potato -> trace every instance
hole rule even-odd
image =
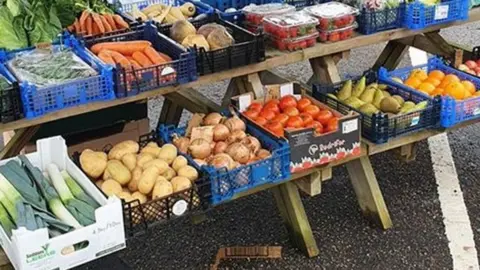
[[[130,195],[130,190],[126,187],[122,187],[122,191],[125,192],[129,193]]]
[[[164,181],[164,180],[168,181],[164,176],[160,175],[159,175],[156,180],[156,184],[158,182]]]
[[[148,162],[143,165],[142,167],[144,170],[152,166],[154,166],[158,168],[159,172],[159,174],[163,174],[169,167],[166,161],[159,159],[155,159],[153,160]]]
[[[162,159],[166,161],[169,165],[173,163],[174,160],[177,156],[177,148],[172,144],[166,144],[164,145],[163,145],[160,152],[158,156],[159,159]]]
[[[159,154],[161,150],[161,148],[147,145],[147,146],[140,151],[142,153],[150,154],[151,155],[155,158],[158,157]]]
[[[173,187],[173,191],[176,192],[184,190],[191,188],[192,184],[190,180],[188,178],[180,176],[176,176],[170,181]]]
[[[175,158],[172,164],[172,167],[177,173],[179,169],[187,165],[188,163],[187,159],[183,156],[180,155]]]
[[[151,147],[160,148],[158,144],[155,142],[150,142],[144,147]]]
[[[127,140],[117,144],[109,151],[108,156],[109,161],[113,159],[117,160],[121,160],[121,159],[124,155],[128,153],[132,153],[136,154],[139,150],[139,144],[136,142],[132,140]]]
[[[172,194],[173,193],[173,189],[172,184],[163,177],[162,178],[164,179],[160,179],[156,182],[152,192],[152,199],[155,199],[165,197]]]
[[[143,171],[141,167],[135,167],[132,172],[132,178],[128,185],[128,189],[132,192],[134,192],[138,190],[138,184],[139,182]]]
[[[166,168],[168,169],[161,175],[163,176],[169,181],[174,177],[176,176],[176,171],[170,167]]]
[[[106,169],[105,172],[103,174],[102,179],[105,180],[112,179],[112,177],[108,171]]]
[[[131,173],[128,169],[128,168],[123,165],[121,161],[115,160],[109,160],[107,164],[107,169],[106,169],[113,179],[118,182],[122,185],[124,185],[128,184],[131,179]]]
[[[177,175],[185,177],[192,181],[192,182],[198,179],[198,174],[197,170],[194,167],[187,165],[178,170]]]
[[[97,180],[95,183],[96,186],[100,189],[101,189],[102,185],[104,182],[104,180]]]
[[[123,191],[115,195],[121,199],[123,199],[127,202],[129,202],[133,200],[133,198],[131,196],[130,192],[127,192]]]
[[[112,179],[110,179],[103,182],[101,189],[108,197],[114,195],[116,195],[122,192],[122,188],[120,184],[116,181]]]
[[[95,152],[89,149],[85,149],[80,156],[80,164],[82,169],[88,176],[96,179],[102,175],[106,168],[107,164],[107,155],[103,152]]]
[[[136,167],[137,158],[135,153],[128,153],[124,155],[121,160],[124,165],[131,171]]]
[[[138,190],[142,193],[146,195],[150,193],[152,190],[159,174],[158,169],[157,167],[153,166],[151,166],[143,171],[140,179],[138,185]]]
[[[138,191],[137,191],[132,194],[133,201],[134,200],[138,199],[140,202],[140,204],[142,204],[146,202],[147,202],[147,197],[143,194]]]
[[[155,158],[151,155],[146,153],[142,153],[138,155],[137,156],[137,166],[142,167],[143,167],[144,164],[154,159]]]

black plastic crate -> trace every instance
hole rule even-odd
[[[155,199],[142,204],[137,200],[127,202],[122,199],[123,210],[125,231],[127,237],[132,237],[143,234],[153,227],[163,224],[178,217],[191,215],[195,213],[201,213],[210,207],[209,191],[209,180],[198,170],[199,178],[195,182],[190,189],[174,193],[162,198]],[[141,149],[149,142],[156,142],[160,144],[161,140],[159,140],[155,132],[140,136],[138,142]],[[81,152],[76,152],[72,155],[72,159],[81,170],[79,159]],[[107,145],[101,150],[108,153],[112,145]],[[177,213],[178,209],[182,209],[186,205],[186,212]],[[202,199],[199,195],[202,194]]]
[[[117,97],[123,97],[137,95],[137,94],[162,87],[187,83],[196,80],[197,76],[194,53],[187,50],[166,36],[158,32],[157,27],[148,22],[144,25],[137,26],[126,30],[108,33],[96,38],[88,38],[81,40],[88,49],[95,44],[103,42],[128,41],[135,40],[145,40],[150,41],[156,50],[166,54],[172,58],[172,61],[167,63],[134,70],[127,70],[118,65],[114,69],[115,93]],[[162,71],[169,66],[176,71],[172,74],[163,75]]]
[[[212,51],[206,51],[202,48],[187,48],[196,54],[197,60],[197,71],[199,75],[209,74],[247,65],[260,62],[265,60],[265,47],[263,34],[254,34],[242,28],[237,25],[219,18],[218,14],[202,21],[192,22],[196,29],[208,23],[216,23],[225,26],[235,40],[235,44],[229,47]],[[171,25],[162,26],[157,24],[159,31],[165,35],[169,36]]]
[[[10,86],[0,91],[0,119],[2,123],[6,123],[20,119],[24,118],[23,109],[22,102],[21,104],[20,89],[18,83],[13,77],[6,67],[2,64],[0,64],[0,74],[6,79]]]
[[[367,139],[375,143],[385,143],[391,138],[397,137],[402,135],[432,127],[438,127],[440,119],[441,102],[441,98],[430,99],[420,94],[403,90],[394,86],[388,85],[388,91],[393,95],[399,95],[403,97],[405,101],[410,100],[416,103],[423,101],[428,101],[428,106],[424,109],[412,112],[406,114],[390,116],[384,113],[377,113],[370,116],[365,114],[354,108],[326,94],[336,94],[342,87],[345,81],[327,86],[314,84],[312,89],[313,97],[342,113],[346,114],[350,111],[356,111],[361,115],[362,131],[362,136]],[[367,73],[367,84],[377,81],[376,73]],[[354,85],[359,77],[352,80]]]
[[[359,25],[358,30],[361,34],[367,35],[382,31],[398,28],[402,28],[404,19],[405,9],[405,4],[401,3],[398,7],[392,8],[385,8],[379,11],[363,9],[357,17],[357,21]]]

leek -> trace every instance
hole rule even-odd
[[[75,198],[88,204],[94,208],[98,208],[100,205],[95,200],[85,193],[85,192],[77,183],[68,173],[65,169],[61,173],[63,178],[65,181],[69,189]]]
[[[2,227],[5,231],[9,238],[12,234],[12,230],[15,229],[15,226],[11,220],[9,215],[4,207],[0,203],[0,223]]]
[[[95,223],[95,218],[94,213],[95,209],[88,204],[76,199],[70,191],[57,166],[54,163],[47,165],[47,171],[52,183],[59,195],[61,200],[65,205],[65,206],[81,225],[86,226]]]

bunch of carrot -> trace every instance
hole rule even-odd
[[[116,30],[120,30],[129,28],[128,24],[120,15],[114,14],[100,14],[86,10],[84,10],[81,15],[80,18],[76,18],[74,23],[67,28],[72,33],[87,35],[93,35],[106,33],[111,32]]]
[[[90,48],[92,52],[96,54],[101,60],[108,64],[114,65],[118,64],[125,69],[137,69],[149,67],[163,64],[173,61],[170,57],[164,53],[158,52],[153,48],[151,42],[144,40],[137,40],[135,41],[109,42],[97,43]]]

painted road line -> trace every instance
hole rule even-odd
[[[453,269],[458,270],[478,270],[479,266],[472,228],[463,196],[447,136],[446,134],[441,134],[428,139],[428,143],[431,154],[432,165],[436,180],[440,204],[447,238],[449,242],[449,248],[453,263]],[[410,47],[409,50],[410,59],[413,66],[421,65],[427,63],[428,57],[426,52]]]

